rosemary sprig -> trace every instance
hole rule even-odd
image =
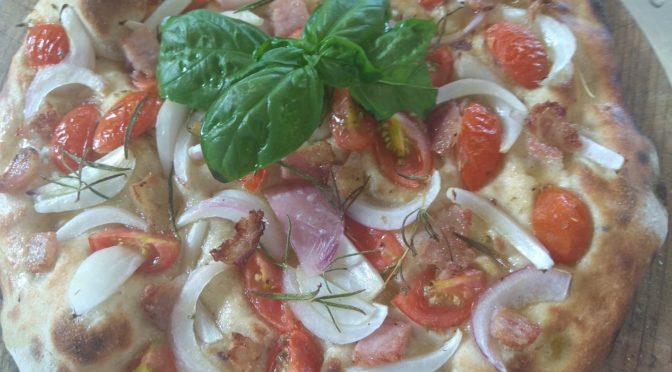
[[[171,227],[171,230],[174,236],[179,239],[178,229],[176,223],[174,203],[174,190],[173,185],[174,173],[175,173],[174,169],[174,165],[171,165],[171,167],[167,183],[168,191],[168,216]]]
[[[433,46],[433,51],[439,48],[442,40],[445,34],[448,17],[456,13],[464,8],[464,5],[462,5],[457,8],[441,17],[437,23],[437,30],[438,36]]]
[[[500,254],[492,248],[475,240],[469,238],[457,232],[453,231],[452,233],[457,237],[482,254],[490,257],[494,260],[501,266],[505,268],[509,268],[510,266],[505,258]]]
[[[415,239],[418,233],[418,226],[421,225],[426,233],[427,233],[432,240],[439,241],[439,236],[435,231],[430,220],[431,218],[425,208],[419,208],[406,216],[403,221],[402,224],[401,234],[403,243],[416,255],[417,251],[415,247]],[[406,231],[408,226],[407,222],[410,217],[414,215],[415,213],[416,217],[411,226],[412,231],[410,239],[409,239]]]
[[[245,11],[250,11],[262,6],[269,4],[275,0],[259,0],[257,1],[252,3],[244,6],[236,10],[235,13],[237,13]]]
[[[145,95],[138,103],[135,108],[127,126],[124,139],[124,156],[127,160],[128,156],[128,151],[130,143],[133,130],[138,120],[140,114],[148,98],[148,95]]]

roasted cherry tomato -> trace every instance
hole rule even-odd
[[[418,121],[405,114],[396,114],[383,124],[381,132],[374,143],[374,156],[382,174],[391,181],[400,186],[410,188],[417,188],[425,184],[422,182],[430,176],[433,168],[433,158],[430,151],[429,140]]]
[[[306,331],[302,328],[295,328],[288,333],[280,336],[271,351],[271,355],[267,371],[270,372],[319,372],[323,363],[323,352],[317,341]]]
[[[133,370],[133,372],[176,372],[177,370],[173,352],[169,343],[165,343],[160,345],[154,344],[150,346],[142,357],[138,364]]]
[[[266,168],[263,168],[254,172],[242,178],[241,181],[244,188],[249,191],[257,193],[260,192],[264,182],[266,179],[268,171]]]
[[[113,228],[94,233],[89,236],[89,246],[94,251],[118,245],[136,249],[146,258],[145,262],[139,267],[139,271],[146,273],[151,273],[160,272],[170,268],[179,256],[180,250],[180,242],[171,236],[160,234],[152,233],[126,228]]]
[[[334,92],[332,107],[332,111],[329,122],[332,136],[339,147],[348,151],[357,151],[362,150],[370,146],[375,139],[376,129],[376,122],[369,114],[354,103],[347,89],[339,89]]]
[[[66,31],[60,24],[39,24],[29,29],[27,35],[25,46],[25,50],[28,66],[35,68],[43,66],[57,64],[63,60],[69,52],[69,39]]]
[[[122,98],[109,110],[103,116],[95,132],[93,146],[94,151],[100,154],[105,154],[123,145],[124,143],[127,127],[133,118],[135,111],[139,110],[131,135],[132,140],[143,134],[155,125],[158,112],[162,104],[162,100],[154,92],[132,92]]]
[[[548,76],[550,68],[544,45],[529,29],[522,25],[514,23],[496,23],[488,28],[485,34],[487,46],[495,61],[509,78],[525,88],[532,89],[538,87],[540,82]]]
[[[440,87],[450,82],[453,75],[453,66],[454,60],[450,49],[444,45],[436,48],[430,48],[427,58],[429,69],[431,76],[432,84],[436,87]]]
[[[472,306],[480,294],[486,287],[486,276],[481,270],[470,269],[458,276],[449,279],[435,280],[435,269],[429,269],[410,281],[408,292],[398,294],[393,298],[392,303],[411,319],[422,326],[435,330],[442,330],[459,325],[470,318]]]
[[[434,9],[438,6],[445,2],[443,1],[445,0],[418,0],[418,4],[420,5],[426,10],[430,11]]]
[[[544,188],[535,197],[532,215],[532,224],[535,235],[546,247],[554,260],[558,263],[571,265],[577,262],[586,252],[590,246],[594,230],[594,226],[591,214],[585,203],[574,193],[566,189],[552,186]]]
[[[355,221],[350,218],[346,217],[345,222],[345,230],[346,234],[360,252],[375,251],[367,253],[364,257],[381,273],[385,272],[388,269],[403,255],[404,251],[394,232],[377,230],[363,225]]]
[[[503,165],[504,155],[499,151],[502,139],[503,130],[499,118],[485,107],[477,103],[472,103],[463,111],[462,120],[462,127],[458,136],[457,147],[457,164],[463,186],[468,190],[478,190],[492,180]]]
[[[280,332],[288,332],[296,327],[296,322],[291,312],[286,303],[282,301],[255,296],[252,292],[263,292],[282,293],[282,278],[283,274],[282,269],[273,263],[262,252],[256,251],[247,262],[244,269],[245,287],[245,293],[249,301],[258,314],[261,318]]]
[[[52,160],[57,167],[65,173],[70,173],[77,170],[79,165],[76,161],[64,153],[66,151],[79,158],[83,157],[86,152],[92,148],[94,133],[100,117],[97,107],[95,105],[87,104],[75,108],[65,115],[55,129],[51,137],[51,142],[50,147]],[[88,153],[87,160],[93,160],[92,153]]]

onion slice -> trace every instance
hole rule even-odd
[[[413,222],[416,218],[413,212],[421,208],[427,208],[432,204],[440,192],[441,184],[441,178],[439,172],[435,170],[430,179],[425,192],[417,195],[414,199],[403,205],[387,206],[381,206],[374,203],[361,197],[356,199],[347,210],[347,215],[359,223],[372,228],[382,230],[397,230],[403,227],[405,218],[407,224]]]
[[[329,268],[335,270],[324,273],[326,279],[335,284],[345,291],[350,292],[365,289],[359,296],[364,299],[369,301],[374,299],[383,289],[384,283],[378,271],[362,255],[348,238],[344,235],[341,239],[341,243],[335,254],[335,260]]]
[[[578,153],[581,157],[591,161],[604,168],[616,171],[620,169],[624,163],[624,157],[618,153],[582,135],[581,134],[580,139],[583,146]]]
[[[81,173],[82,186],[80,187],[79,178],[74,172],[67,177],[58,178],[57,183],[51,182],[33,191],[35,202],[34,208],[39,213],[55,213],[81,209],[100,204],[115,196],[124,189],[135,167],[135,158],[129,149],[128,158],[124,157],[123,147],[119,147],[95,162],[99,165],[108,166],[127,170],[121,171],[116,171],[102,168],[98,166],[86,166],[82,168]],[[93,185],[94,192],[91,188],[87,188],[86,185]],[[82,190],[78,196],[78,189]]]
[[[362,299],[355,295],[329,300],[340,304],[357,307],[365,312],[365,315],[352,310],[348,310],[332,307],[331,311],[338,325],[337,329],[325,305],[309,301],[288,301],[293,312],[306,328],[319,338],[337,344],[346,344],[358,341],[369,335],[381,326],[387,315],[388,311],[387,306],[379,304],[370,304]],[[320,275],[312,276],[307,275],[303,269],[300,267],[295,270],[291,268],[285,269],[283,277],[283,290],[287,293],[308,293],[320,288],[318,296],[323,296],[333,294],[346,293],[343,289],[332,283],[325,281]],[[331,292],[326,290],[328,285]]]
[[[176,181],[185,186],[189,181],[189,175],[191,168],[191,160],[189,157],[188,151],[192,143],[192,134],[185,128],[182,130],[178,130],[177,137],[174,148],[174,154],[173,163]]]
[[[268,253],[276,260],[280,261],[284,258],[285,234],[270,207],[262,200],[258,197],[248,192],[234,189],[230,189],[221,192],[209,199],[205,200],[194,206],[188,209],[178,218],[177,223],[179,228],[198,221],[209,218],[222,218],[233,222],[237,222],[242,218],[248,216],[249,211],[254,210],[263,210],[266,225],[264,232],[261,238],[261,244]]]
[[[171,314],[171,330],[173,349],[175,355],[178,368],[181,371],[190,371],[196,369],[203,372],[215,372],[219,370],[208,360],[202,351],[197,339],[194,328],[196,310],[199,298],[202,292],[210,281],[216,276],[230,267],[220,262],[213,262],[207,265],[199,267],[190,273]]]
[[[82,23],[78,15],[72,6],[65,6],[61,13],[61,21],[67,33],[69,40],[69,53],[61,63],[69,64],[93,70],[95,66],[95,52],[90,38],[86,29]]]
[[[179,130],[184,128],[184,123],[186,122],[189,110],[186,106],[167,100],[166,100],[158,112],[156,124],[156,137],[157,149],[164,176],[168,176],[173,163],[176,142]]]
[[[178,15],[188,7],[192,0],[166,0],[161,3],[147,19],[144,23],[145,26],[152,30],[157,30],[158,28],[166,17]]]
[[[209,226],[209,221],[197,221],[192,225],[184,238],[184,245],[185,249],[182,251],[183,257],[182,261],[183,263],[183,267],[187,270],[191,270],[197,262],[202,253],[202,246],[206,236]]]
[[[132,213],[124,209],[110,206],[101,206],[88,209],[82,212],[67,222],[56,231],[56,236],[58,241],[65,241],[77,237],[94,228],[109,224],[119,224],[144,230],[147,230],[147,224],[144,220]]]
[[[576,50],[576,40],[569,27],[559,22],[553,18],[545,15],[538,15],[536,20],[546,45],[549,56],[553,63],[546,79],[540,84],[544,85],[554,82],[565,69],[572,66],[571,62]]]
[[[462,339],[462,333],[458,328],[454,335],[438,349],[426,354],[404,359],[398,362],[386,364],[370,368],[357,366],[347,368],[345,372],[398,372],[421,371],[435,371],[442,367],[454,354],[458,349]]]
[[[506,239],[516,249],[535,266],[540,269],[549,269],[555,264],[546,249],[535,237],[516,222],[511,217],[484,198],[472,192],[457,188],[449,188],[447,192],[447,197],[453,202],[463,207],[471,210],[480,217]]]
[[[506,371],[506,367],[501,358],[497,343],[490,335],[490,324],[493,312],[500,307],[519,309],[532,304],[542,302],[558,302],[566,299],[571,285],[571,274],[557,270],[539,270],[528,267],[508,275],[484,293],[475,306],[471,322],[474,338],[481,351],[498,371]]]
[[[493,107],[500,117],[503,123],[505,128],[500,149],[500,153],[506,153],[514,144],[518,138],[523,128],[523,123],[528,113],[527,107],[512,93],[501,86],[491,81],[476,79],[461,79],[443,86],[438,90],[437,101],[437,105],[444,102],[468,96],[479,95],[489,96],[494,98]]]
[[[100,94],[103,90],[105,86],[105,80],[99,75],[86,68],[76,66],[71,64],[59,63],[60,64],[43,67],[37,72],[26,93],[26,98],[23,112],[25,121],[30,121],[38,112],[42,103],[49,93],[60,87],[73,84],[83,85]]]
[[[231,18],[239,20],[260,28],[264,23],[264,19],[260,17],[254,13],[250,11],[246,10],[247,11],[227,11],[221,12],[222,15]]]
[[[448,35],[441,39],[441,44],[449,44],[457,41],[461,39],[467,35],[471,32],[483,22],[487,15],[487,12],[479,12],[474,14],[474,15],[467,25],[462,29],[452,34]]]
[[[195,330],[196,334],[200,340],[207,344],[216,342],[222,339],[223,335],[215,322],[209,312],[201,302],[198,302],[194,318],[195,324]]]
[[[117,291],[133,274],[142,264],[145,258],[136,250],[120,246],[112,246],[95,252],[86,258],[79,266],[71,279],[67,294],[70,305],[76,314],[80,315],[92,309],[104,301]]]

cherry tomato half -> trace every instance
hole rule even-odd
[[[444,45],[437,48],[430,48],[427,58],[430,73],[433,86],[440,87],[450,82],[453,76],[453,66],[454,60],[450,49]]]
[[[34,68],[50,65],[57,64],[63,60],[69,52],[69,39],[66,31],[60,24],[39,24],[28,29],[25,45],[25,53],[28,65]]]
[[[369,114],[358,106],[352,99],[347,89],[339,89],[334,92],[332,107],[332,111],[329,122],[332,136],[339,147],[348,151],[359,151],[365,149],[371,145],[375,139],[376,127],[376,122]]]
[[[260,192],[264,182],[265,182],[267,176],[268,170],[267,168],[263,168],[259,170],[245,176],[241,180],[243,187],[248,191],[257,193]]]
[[[381,273],[385,272],[388,269],[403,255],[404,250],[400,242],[398,241],[394,232],[377,230],[363,225],[355,221],[348,217],[345,218],[345,232],[348,237],[360,252],[376,250],[363,256]]]
[[[66,174],[77,170],[79,166],[77,162],[65,154],[66,151],[80,158],[91,148],[96,127],[99,121],[100,115],[96,106],[89,104],[85,104],[75,108],[65,115],[55,129],[51,137],[50,147],[52,160],[57,167]],[[89,153],[86,160],[93,160],[93,153]]]
[[[271,352],[271,356],[267,371],[270,372],[316,372],[320,371],[323,361],[323,352],[320,346],[314,338],[302,328],[295,328],[287,334],[281,334]]]
[[[180,250],[180,242],[171,236],[160,234],[152,233],[126,228],[112,228],[91,234],[89,237],[89,247],[94,251],[118,245],[122,245],[131,248],[137,249],[146,259],[144,263],[140,266],[138,270],[145,273],[151,273],[160,272],[170,268],[179,256]]]

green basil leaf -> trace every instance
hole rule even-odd
[[[382,75],[379,69],[374,66],[369,60],[364,50],[358,45],[349,40],[339,36],[329,36],[320,44],[320,48],[318,52],[319,60],[315,66],[322,80],[328,85],[339,88],[351,86],[357,84],[377,81]]]
[[[261,62],[263,66],[274,65],[281,65],[299,67],[305,66],[307,62],[306,55],[301,43],[297,40],[289,39],[276,39],[275,38],[267,41],[256,49],[253,56],[256,61]]]
[[[316,8],[304,26],[303,39],[316,50],[320,42],[331,35],[341,36],[359,45],[365,50],[369,50],[373,45],[375,41],[385,30],[386,23],[390,17],[390,9],[388,0],[332,0],[324,2]]]
[[[436,104],[437,89],[432,86],[427,65],[423,63],[394,65],[384,72],[383,78],[374,83],[355,86],[350,88],[350,92],[353,98],[375,117],[379,121],[385,120],[398,112],[411,112],[421,117],[425,116]]]
[[[392,29],[381,36],[376,40],[374,48],[368,53],[373,63],[379,68],[384,69],[394,65],[416,63],[420,63],[425,61],[427,55],[427,51],[436,32],[436,27],[434,23],[428,20],[412,19],[406,19],[396,24]]]
[[[244,22],[205,10],[197,10],[184,15],[168,18],[162,25],[162,37],[157,76],[161,96],[195,109],[206,110],[230,82],[230,78],[253,61],[252,54],[256,48],[269,38],[262,31]]]
[[[211,106],[204,119],[201,131],[201,143],[204,155],[210,170],[216,178],[224,182],[242,177],[251,172],[279,160],[293,151],[306,141],[320,124],[323,107],[324,86],[319,78],[315,69],[309,66],[298,68],[283,66],[269,66],[246,77],[226,88],[220,98]]]

